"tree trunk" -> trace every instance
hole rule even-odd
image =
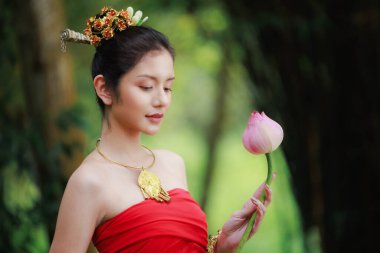
[[[300,206],[306,237],[318,228],[322,242],[322,250],[327,253],[334,253],[355,251],[368,252],[377,246],[375,238],[377,227],[374,222],[379,214],[376,204],[380,192],[378,183],[380,176],[377,157],[380,152],[380,138],[379,134],[380,120],[378,111],[380,107],[380,71],[379,54],[380,50],[379,3],[372,1],[346,1],[342,5],[334,3],[295,1],[290,2],[237,0],[239,1],[224,1],[230,14],[235,28],[231,31],[246,53],[244,60],[246,68],[258,90],[257,103],[272,115],[279,115],[282,119],[285,132],[284,150],[294,179],[294,190]]]
[[[15,30],[17,34],[17,45],[20,62],[22,81],[26,104],[26,120],[30,138],[29,143],[33,153],[36,171],[34,171],[42,194],[42,213],[49,231],[49,237],[53,235],[57,213],[56,207],[61,199],[64,181],[61,174],[68,175],[78,166],[78,162],[83,158],[83,134],[79,128],[69,124],[63,126],[62,122],[75,101],[74,90],[70,65],[67,56],[60,51],[59,35],[64,26],[61,2],[57,0],[17,0],[12,2]]]
[[[207,202],[209,194],[211,184],[215,169],[216,155],[216,148],[219,142],[220,137],[222,134],[224,122],[224,116],[226,113],[226,97],[228,86],[229,75],[228,74],[228,64],[231,60],[230,51],[230,46],[226,38],[223,48],[223,54],[222,61],[219,72],[218,85],[216,97],[215,102],[215,113],[208,131],[207,136],[208,152],[204,178],[203,183],[203,191],[202,198],[200,204],[203,210],[206,210]]]

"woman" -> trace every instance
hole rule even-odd
[[[209,252],[234,252],[253,212],[258,211],[258,218],[250,236],[256,231],[264,215],[266,206],[270,203],[271,193],[268,187],[264,184],[257,190],[240,211],[235,212],[225,224],[219,234],[207,243],[207,226],[205,215],[188,191],[184,161],[180,156],[168,150],[151,150],[141,144],[140,134],[153,135],[157,133],[170,105],[174,78],[174,52],[167,38],[159,32],[151,28],[141,26],[143,20],[139,11],[133,16],[133,9],[119,11],[106,7],[97,16],[89,19],[85,33],[90,39],[90,43],[96,47],[92,68],[93,83],[99,105],[103,115],[101,136],[93,152],[88,155],[80,166],[71,176],[66,187],[59,211],[55,234],[50,251],[54,253],[67,252],[85,252],[92,239],[100,253],[115,252],[206,252],[206,247]],[[267,201],[263,204],[257,200],[264,189]]]

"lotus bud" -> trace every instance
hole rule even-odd
[[[268,186],[271,184],[273,172],[272,171],[271,152],[275,150],[281,143],[284,136],[282,127],[276,122],[266,116],[264,112],[260,113],[255,111],[251,113],[247,126],[244,131],[242,139],[244,147],[253,154],[265,154],[267,160],[268,168],[266,183]],[[241,238],[236,252],[240,253],[250,234],[252,230],[255,223],[256,217],[256,213],[252,215]],[[263,204],[265,201],[265,194],[262,193],[260,198]]]
[[[243,134],[243,144],[246,149],[250,152],[254,154],[266,154],[271,152],[278,148],[282,141],[284,136],[282,127],[276,122],[266,116],[264,112],[260,113],[255,111],[251,113],[247,126]]]

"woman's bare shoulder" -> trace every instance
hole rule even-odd
[[[174,164],[180,168],[186,169],[185,168],[185,164],[183,159],[179,154],[169,150],[163,149],[156,149],[154,151],[161,160],[163,160],[168,163],[173,164]]]
[[[68,186],[71,186],[76,188],[78,187],[83,190],[99,190],[102,188],[102,184],[104,177],[104,171],[99,163],[100,161],[91,153],[86,157],[80,165],[73,173],[70,177],[68,182]]]
[[[179,162],[183,162],[183,158],[177,153],[170,150],[164,149],[155,149],[154,152],[159,155],[168,159]]]
[[[57,252],[72,246],[70,251],[75,252],[84,252],[88,246],[96,226],[101,221],[104,214],[102,210],[104,199],[101,176],[101,171],[92,166],[91,158],[90,160],[85,159],[82,163],[73,173],[70,177],[66,186],[62,199],[59,211],[54,239],[51,248],[51,252]]]
[[[164,181],[168,184],[168,188],[179,188],[188,189],[187,185],[186,170],[184,161],[182,157],[178,154],[172,151],[163,149],[154,150],[154,151],[160,164],[162,164],[165,172],[166,172],[167,178],[170,178],[170,180]]]

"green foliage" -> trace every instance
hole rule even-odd
[[[1,225],[0,234],[0,252],[13,252],[17,253],[32,252],[47,252],[49,247],[49,228],[54,227],[59,201],[63,190],[60,172],[62,168],[58,162],[59,156],[65,151],[71,151],[60,142],[48,150],[41,129],[43,124],[30,116],[30,103],[26,99],[23,82],[26,78],[21,75],[23,70],[18,49],[18,32],[15,28],[14,22],[16,14],[12,12],[10,2],[0,1],[0,35],[3,39],[0,42],[1,51],[0,56],[0,74],[3,78],[0,88],[0,214]],[[62,130],[77,122],[78,107],[61,113],[58,125]]]
[[[16,47],[16,35],[12,30],[12,14],[9,5],[1,0],[0,5],[1,14],[0,17],[0,35],[3,39],[0,42],[1,51],[0,58],[0,75],[4,78],[0,88],[0,106],[1,110],[0,117],[0,218],[1,222],[0,237],[0,252],[13,252],[17,253],[22,252],[46,252],[48,249],[48,242],[46,229],[39,213],[39,206],[41,194],[32,177],[33,167],[31,160],[31,152],[28,141],[30,133],[25,130],[26,123],[25,120],[24,97],[22,91],[20,69]]]
[[[11,162],[7,167],[3,168],[1,177],[8,179],[4,181],[3,190],[3,197],[4,203],[8,211],[16,214],[19,210],[23,210],[27,211],[32,209],[40,198],[40,193],[38,189],[26,171],[17,171],[16,164]]]
[[[0,214],[2,220],[3,231],[7,233],[1,236],[2,240],[1,247],[2,252],[29,252],[33,253],[46,252],[48,249],[48,240],[46,230],[38,211],[38,204],[40,200],[40,192],[27,171],[16,167],[16,163],[14,162],[2,168],[1,172],[2,184],[2,208]]]
[[[199,201],[201,197],[202,182],[208,145],[204,137],[210,124],[210,120],[218,108],[214,107],[223,52],[223,37],[231,25],[223,7],[216,3],[199,5],[197,10],[189,14],[187,1],[162,1],[140,1],[136,2],[112,1],[113,7],[122,8],[132,4],[136,9],[142,9],[149,17],[147,24],[156,28],[168,36],[175,48],[177,55],[175,64],[176,74],[172,106],[160,134],[153,137],[144,136],[144,142],[154,148],[167,148],[180,154],[186,162],[189,186],[192,195]],[[0,234],[0,252],[46,252],[48,247],[47,228],[38,208],[45,208],[55,213],[59,203],[40,201],[49,194],[59,194],[62,190],[58,184],[52,184],[47,191],[42,192],[37,185],[28,140],[38,141],[38,136],[33,135],[22,120],[25,111],[14,37],[6,24],[0,35],[4,40],[0,42],[1,48],[7,48],[5,56],[1,54],[2,66],[0,74],[8,77],[8,81],[0,87],[0,106],[4,112],[0,116],[0,158],[1,180],[0,219],[5,221]],[[217,151],[217,168],[211,191],[207,212],[210,233],[214,233],[226,220],[233,211],[238,210],[265,178],[265,157],[251,155],[242,148],[241,135],[251,110],[252,95],[247,85],[248,76],[241,62],[241,50],[233,44],[231,49],[234,53],[228,67],[229,75],[227,101],[227,113]],[[273,183],[274,200],[260,231],[245,247],[245,252],[297,253],[302,251],[302,236],[300,228],[298,210],[292,194],[287,165],[282,154],[279,150],[274,155],[274,167],[278,169],[278,179]],[[57,123],[60,129],[66,130],[73,123],[85,130],[87,142],[85,151],[90,152],[100,134],[100,114],[95,100],[89,68],[94,50],[89,46],[70,44],[68,48],[68,54],[73,64],[74,76],[78,94],[78,104],[62,113]],[[78,1],[70,0],[64,2],[68,27],[79,31],[84,28],[86,18],[99,11],[102,3],[97,5],[90,1]],[[55,148],[51,162],[57,154],[71,150],[63,145]],[[7,8],[1,7],[0,19],[7,19],[10,14]],[[63,169],[56,165],[53,170]]]

